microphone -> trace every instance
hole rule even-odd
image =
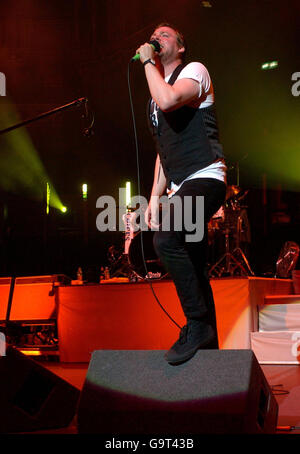
[[[155,51],[155,52],[159,53],[159,52],[161,48],[161,47],[158,41],[154,40],[152,40],[148,43],[152,46]],[[130,60],[132,61],[136,61],[140,59],[140,54],[138,53]]]

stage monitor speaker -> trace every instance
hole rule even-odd
[[[76,412],[80,391],[36,362],[12,347],[7,347],[6,356],[0,357],[0,375],[1,379],[0,394],[0,433],[33,432],[38,430],[53,429],[67,427],[72,420]]]
[[[163,359],[164,351],[130,351],[104,350],[93,352],[80,398],[77,417],[79,433],[128,434],[234,434],[274,433],[276,429],[278,410],[278,406],[256,358],[252,350],[199,350],[191,360],[178,366],[171,366]]]

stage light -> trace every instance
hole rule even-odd
[[[61,212],[64,213],[68,212],[67,211],[67,207],[63,206],[61,208]]]
[[[277,67],[278,66],[278,62],[276,61],[272,61],[274,62],[270,62],[269,66],[271,69]]]
[[[212,5],[210,1],[203,1],[201,2],[203,7],[209,8],[213,6]]]
[[[40,350],[24,350],[20,349],[19,352],[27,356],[41,356],[42,354]]]
[[[51,192],[50,185],[47,181],[46,186],[46,213],[48,216],[50,209],[50,200]]]
[[[82,184],[82,197],[85,201],[87,199],[88,193],[88,187],[86,183]]]
[[[42,204],[45,199],[45,185],[51,186],[51,193],[47,194],[49,206],[60,210],[62,206],[60,199],[54,188],[51,184],[50,179],[34,145],[25,127],[23,127],[0,136],[0,172],[1,176],[0,183],[0,188],[8,192],[25,196],[32,199],[41,201],[42,210],[46,209]],[[0,129],[4,129],[20,122],[20,118],[8,96],[4,97],[0,97]],[[46,207],[47,215],[49,209]]]
[[[129,207],[131,203],[131,184],[130,182],[126,182],[126,207]]]
[[[268,70],[273,69],[277,67],[278,67],[278,61],[272,61],[270,62],[266,62],[261,65],[261,69],[264,70]]]

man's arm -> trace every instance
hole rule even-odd
[[[154,176],[152,190],[150,199],[149,204],[146,210],[145,215],[145,220],[146,224],[150,227],[158,227],[159,223],[159,198],[164,192],[166,188],[166,178],[164,174],[159,155],[157,155],[154,172]]]
[[[198,98],[199,94],[199,84],[195,79],[184,78],[176,81],[172,86],[165,81],[157,67],[149,63],[150,64],[145,65],[145,73],[151,95],[153,99],[162,111],[169,111],[174,110]],[[140,59],[142,63],[149,59],[155,60],[155,53],[153,47],[148,43],[146,43],[137,50],[140,54]]]
[[[192,79],[185,78],[178,80],[172,85],[166,83],[158,70],[154,65],[149,64],[145,66],[145,73],[151,95],[153,99],[162,111],[172,111],[198,98],[199,94],[199,83]]]
[[[156,196],[160,197],[164,192],[166,188],[166,178],[164,174],[159,155],[158,153],[157,155],[154,172],[154,176],[152,189],[151,196]]]

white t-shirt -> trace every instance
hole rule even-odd
[[[214,92],[213,87],[210,76],[206,67],[202,63],[198,62],[191,62],[184,67],[180,73],[176,80],[187,78],[192,79],[199,83],[199,94],[198,99],[189,104],[191,106],[195,108],[205,108],[211,106],[214,102]],[[167,83],[171,75],[164,79]]]
[[[180,73],[177,79],[189,78],[199,82],[199,94],[198,98],[188,105],[192,107],[201,109],[211,106],[214,102],[214,92],[211,79],[207,69],[201,62],[191,62],[184,67]],[[223,159],[219,159],[208,166],[196,172],[189,176],[178,185],[173,182],[171,182],[170,190],[168,190],[168,196],[170,197],[175,194],[185,181],[198,178],[214,178],[226,183],[226,172],[227,168]],[[164,79],[167,83],[171,75],[170,75]]]

